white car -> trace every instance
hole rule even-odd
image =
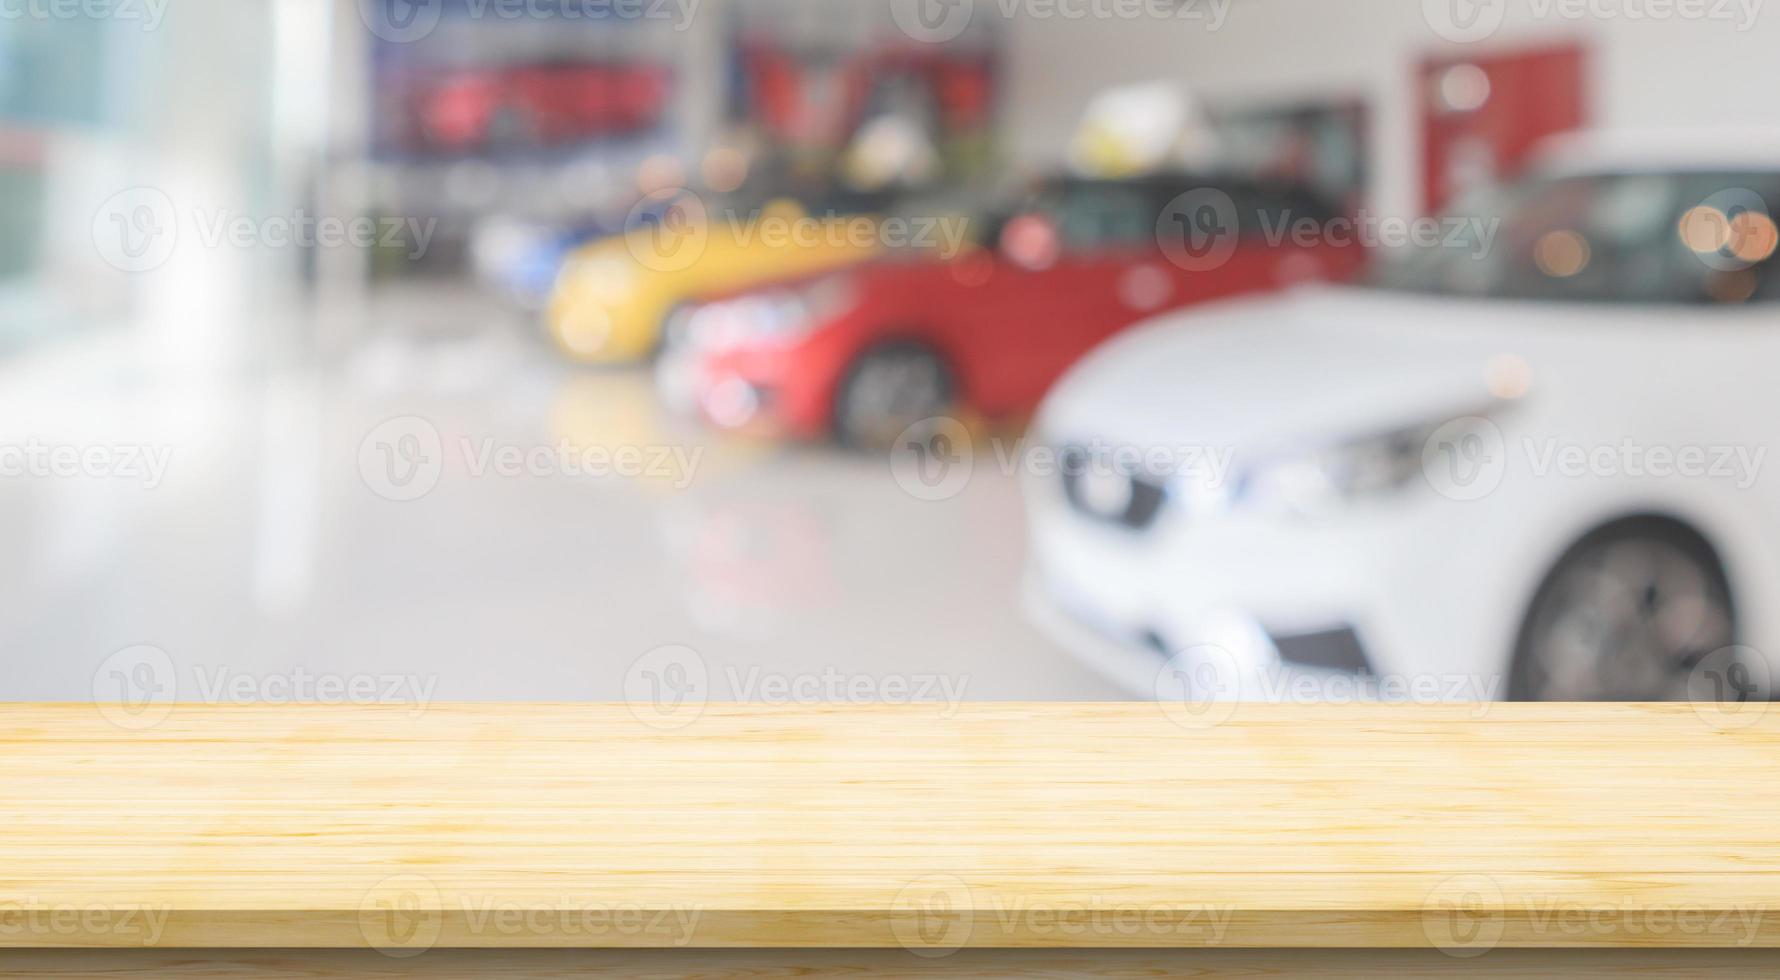
[[[1780,143],[1657,136],[1567,142],[1526,178],[1467,202],[1465,231],[1385,264],[1372,287],[1312,288],[1173,315],[1121,335],[1076,366],[1047,397],[1034,430],[1061,465],[1025,470],[1030,532],[1027,608],[1063,643],[1133,690],[1165,697],[1288,700],[1352,696],[1449,700],[1766,699],[1780,636],[1780,462],[1766,457],[1780,423],[1780,263],[1771,261],[1778,236],[1763,201],[1780,203]]]

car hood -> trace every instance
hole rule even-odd
[[[1542,314],[1515,305],[1349,288],[1320,287],[1196,308],[1129,330],[1090,354],[1057,384],[1041,412],[1040,431],[1050,441],[1103,440],[1147,446],[1198,445],[1261,448],[1274,444],[1352,437],[1489,410],[1525,364],[1533,375],[1551,346],[1533,324]]]

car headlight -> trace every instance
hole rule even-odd
[[[855,300],[853,284],[844,277],[829,277],[797,289],[769,289],[728,300],[716,302],[699,308],[688,325],[688,337],[695,346],[727,347],[760,342],[789,344],[851,308]]]
[[[604,301],[610,303],[623,302],[636,287],[637,273],[636,264],[627,257],[605,256],[588,264],[584,271],[588,284],[595,294]]]
[[[1229,496],[1233,507],[1261,509],[1275,508],[1310,514],[1339,504],[1404,492],[1426,481],[1424,465],[1429,439],[1454,417],[1444,416],[1437,420],[1398,428],[1307,452],[1275,455],[1241,471]]]

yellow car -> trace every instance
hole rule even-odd
[[[708,209],[693,195],[674,200],[658,221],[637,226],[624,234],[590,243],[571,254],[561,270],[546,309],[546,327],[562,353],[575,360],[599,363],[620,363],[645,359],[659,347],[664,323],[676,309],[699,299],[863,261],[883,250],[876,218],[867,215],[811,216],[795,203],[777,201],[755,212]]]

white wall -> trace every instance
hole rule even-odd
[[[1613,16],[1568,18],[1561,12],[1577,0],[1485,0],[1503,11],[1501,25],[1489,38],[1469,44],[1445,40],[1432,25],[1446,0],[1230,0],[1218,27],[1210,0],[1197,0],[1199,17],[1179,20],[1148,18],[1072,19],[1044,15],[1034,0],[1008,26],[1006,143],[1016,160],[1037,164],[1054,163],[1086,100],[1108,84],[1162,78],[1185,80],[1209,103],[1250,104],[1360,94],[1371,105],[1372,206],[1386,213],[1412,214],[1419,203],[1419,140],[1414,70],[1420,59],[1436,54],[1486,53],[1563,39],[1581,39],[1590,52],[1590,106],[1599,124],[1629,127],[1739,125],[1780,126],[1780,11],[1760,8],[1761,0],[1732,0],[1720,10],[1717,0],[1678,0],[1729,19],[1659,20],[1631,16],[1677,0],[1589,0]],[[977,0],[978,16],[1001,16],[994,0]],[[1049,0],[1084,10],[1092,0]],[[1740,3],[1756,4],[1753,19]]]

